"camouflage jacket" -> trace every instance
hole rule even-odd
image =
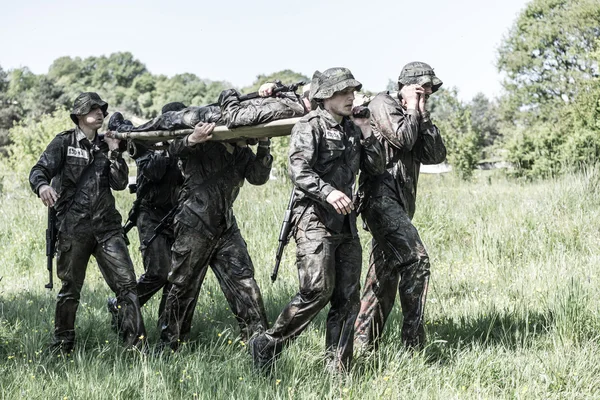
[[[385,173],[381,175],[361,174],[359,195],[362,201],[371,197],[389,196],[400,200],[411,219],[414,215],[420,164],[435,164],[443,162],[446,157],[446,149],[438,128],[429,121],[422,121],[418,111],[404,109],[397,98],[390,96],[388,92],[381,92],[368,104],[371,112],[371,123],[376,137],[382,143],[385,153]]]
[[[137,169],[137,196],[142,195],[141,203],[141,207],[157,210],[166,213],[177,204],[177,197],[183,181],[183,176],[177,164],[177,158],[170,157],[168,152],[162,151],[149,150],[136,159]]]
[[[109,152],[108,144],[97,136],[92,143],[78,127],[58,134],[50,143],[30,172],[29,180],[32,190],[39,195],[40,186],[49,184],[54,177],[52,185],[57,191],[59,198],[55,205],[59,231],[75,236],[79,233],[92,232],[98,241],[102,242],[121,230],[121,216],[115,207],[115,201],[110,188],[123,191],[128,185],[128,167],[122,157],[115,152]]]
[[[300,99],[294,92],[280,92],[276,97],[259,97],[252,99],[241,101],[239,99],[240,93],[233,89],[229,89],[222,92],[219,98],[219,102],[221,109],[223,123],[229,128],[261,124],[276,120],[299,117],[305,115],[307,111]]]
[[[294,214],[302,213],[308,207],[312,206],[319,219],[328,229],[340,233],[343,228],[345,216],[337,213],[333,207],[325,200],[334,189],[341,191],[351,198],[358,169],[376,176],[384,171],[383,149],[380,143],[372,136],[363,141],[361,129],[345,116],[339,125],[329,112],[319,107],[301,119],[293,128],[289,151],[289,174],[296,188],[297,204]],[[349,214],[351,230],[356,234],[356,212]]]
[[[259,185],[266,183],[269,178],[273,159],[267,148],[259,146],[256,156],[250,148],[218,142],[207,142],[190,146],[187,145],[187,137],[174,140],[171,144],[170,149],[171,156],[181,157],[185,165],[184,170],[184,182],[179,198],[179,204],[181,208],[176,215],[175,220],[212,237],[218,236],[235,223],[232,207],[241,187],[246,179],[250,184]]]

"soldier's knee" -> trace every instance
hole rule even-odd
[[[330,300],[333,294],[333,285],[322,284],[320,285],[316,285],[309,288],[303,288],[300,293],[304,301],[311,303],[316,303],[317,307],[324,307]]]

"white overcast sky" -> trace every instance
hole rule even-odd
[[[119,51],[130,51],[154,74],[194,73],[202,78],[227,81],[238,87],[249,85],[258,74],[290,69],[311,76],[314,70],[346,65],[370,91],[384,90],[390,78],[395,80],[403,64],[417,60],[430,63],[446,87],[457,87],[462,100],[469,100],[479,91],[492,98],[501,93],[501,77],[495,66],[498,46],[526,4],[527,0],[361,0],[281,1],[201,0],[192,1],[176,0],[89,1],[85,0],[0,0],[0,65],[5,69],[27,66],[35,73],[46,73],[52,61],[61,56],[83,57],[105,55]]]

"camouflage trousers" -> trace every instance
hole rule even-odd
[[[307,212],[298,223],[295,237],[297,246],[296,263],[297,264],[300,289],[280,314],[272,328],[266,332],[266,346],[277,350],[270,353],[277,353],[285,343],[299,335],[316,315],[329,303],[330,309],[327,317],[326,338],[326,349],[328,360],[335,369],[342,370],[349,368],[352,359],[353,347],[354,325],[359,310],[362,251],[358,237],[353,237],[347,219],[343,233],[335,233],[327,229],[313,212]]]
[[[168,279],[170,287],[166,302],[163,324],[161,330],[161,340],[176,350],[180,342],[188,340],[193,316],[200,289],[209,266],[213,271],[229,304],[240,326],[242,340],[246,340],[254,334],[263,332],[268,326],[264,305],[260,290],[254,278],[254,268],[245,243],[236,223],[221,235],[214,238],[180,223],[175,224],[175,241],[172,247],[172,261]]]
[[[373,236],[370,266],[366,279],[360,307],[360,312],[356,322],[356,341],[364,346],[375,345],[383,331],[385,323],[393,307],[398,290],[403,314],[402,340],[407,347],[417,347],[423,345],[425,339],[424,324],[424,309],[430,273],[429,257],[416,229],[399,201],[390,197],[371,198],[363,214],[363,218]]]
[[[179,111],[169,111],[164,113],[140,126],[136,127],[132,131],[137,132],[161,130],[172,130],[193,128],[198,122],[215,123],[221,126],[221,112],[219,106],[210,105],[208,106],[191,106]]]
[[[160,327],[168,292],[167,280],[168,274],[171,264],[171,247],[174,241],[174,238],[172,229],[167,229],[157,236],[152,243],[147,246],[143,244],[144,240],[149,240],[154,234],[154,228],[159,224],[161,220],[167,213],[163,211],[154,209],[154,210],[142,206],[139,212],[136,225],[138,230],[140,241],[140,250],[142,254],[144,268],[144,272],[137,281],[137,289],[140,305],[142,306],[147,303],[154,294],[163,289],[162,298],[159,307],[159,325]]]
[[[242,126],[248,126],[260,124],[282,119],[300,117],[306,113],[302,104],[287,97],[273,97],[260,99],[249,100],[241,102],[238,97],[238,93],[233,88],[222,92],[218,101],[220,105],[224,124],[230,129]]]
[[[108,285],[116,294],[118,310],[119,330],[126,345],[137,345],[140,337],[145,335],[145,330],[136,289],[134,268],[130,258],[124,236],[118,233],[99,244],[91,233],[85,236],[71,237],[61,232],[58,237],[57,274],[63,283],[58,295],[55,316],[55,324],[54,345],[61,346],[66,350],[70,350],[75,342],[75,319],[80,299],[81,290],[84,282],[87,267],[91,254],[95,257],[101,272]]]

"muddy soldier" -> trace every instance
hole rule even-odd
[[[354,92],[362,87],[347,68],[332,68],[321,73],[315,72],[311,85],[311,100],[316,107],[293,127],[289,152],[289,174],[294,184],[297,198],[294,209],[295,238],[297,246],[297,262],[300,290],[281,313],[271,329],[251,341],[250,349],[256,368],[267,369],[281,350],[283,344],[300,334],[327,303],[332,304],[327,319],[326,347],[329,369],[341,372],[348,368],[352,359],[354,323],[359,309],[361,258],[361,247],[356,228],[356,215],[351,198],[356,175],[360,169],[374,175],[383,172],[382,146],[374,138],[367,118],[351,120]]]
[[[286,91],[279,92],[275,97],[270,97],[274,89],[283,85],[279,83],[267,83],[262,85],[259,90],[259,96],[248,100],[240,101],[241,94],[234,89],[225,90],[220,95],[217,103],[204,106],[191,106],[178,110],[167,112],[140,126],[136,127],[125,125],[121,126],[115,117],[115,123],[119,131],[132,131],[137,132],[159,130],[172,130],[192,128],[199,123],[213,123],[217,125],[225,125],[229,128],[261,124],[280,119],[299,117],[306,114],[309,110],[309,103],[294,92]]]
[[[151,239],[157,226],[177,204],[177,198],[183,181],[183,177],[179,168],[177,158],[170,156],[167,150],[143,149],[139,144],[137,149],[142,149],[140,154],[136,156],[137,174],[137,180],[136,199],[130,212],[130,219],[137,227],[144,268],[144,272],[140,277],[137,283],[137,289],[140,305],[146,304],[154,294],[163,288],[163,293],[159,308],[159,326],[162,317],[167,296],[167,278],[171,262],[171,247],[174,241],[173,231],[170,227],[164,230],[150,243],[146,245],[145,242]],[[123,117],[118,113],[114,113],[109,122],[109,130],[115,130],[124,126],[132,126],[131,122],[126,120],[119,124],[115,124],[115,120]],[[177,111],[186,107],[181,103],[174,102],[163,106],[162,114],[171,111]],[[116,299],[109,299],[108,308],[113,317],[116,322],[118,312]]]
[[[32,169],[29,179],[32,190],[38,195],[46,206],[55,207],[57,214],[58,235],[57,274],[62,281],[62,286],[57,299],[53,346],[67,352],[72,350],[75,343],[75,318],[88,262],[91,255],[95,257],[104,278],[116,295],[121,324],[119,328],[126,345],[136,345],[145,334],[136,288],[135,274],[121,227],[121,216],[115,207],[115,202],[111,189],[124,190],[128,182],[128,168],[119,151],[119,141],[111,138],[101,139],[97,132],[107,114],[108,105],[96,93],[88,92],[80,95],[75,99],[71,118],[76,125],[74,129],[60,133],[53,139]],[[49,184],[54,177],[53,186]]]
[[[170,148],[171,156],[185,158],[184,181],[179,200],[180,209],[174,218],[175,241],[172,247],[172,261],[168,279],[169,288],[161,334],[161,342],[175,351],[181,342],[188,339],[193,315],[199,292],[209,266],[213,271],[230,306],[240,326],[242,340],[246,340],[254,334],[262,332],[268,327],[263,302],[259,288],[254,278],[254,268],[244,240],[241,235],[232,208],[234,202],[245,180],[254,185],[260,185],[268,182],[272,163],[268,139],[260,139],[256,155],[244,142],[234,144],[208,141],[215,126],[211,124],[197,124],[191,135],[173,141]]]
[[[442,84],[429,65],[421,62],[411,62],[403,68],[398,80],[399,96],[393,96],[388,92],[378,94],[369,105],[374,134],[385,149],[386,172],[378,176],[362,174],[360,180],[360,199],[363,219],[373,236],[370,266],[361,300],[361,308],[356,323],[356,342],[369,348],[379,338],[392,308],[398,291],[403,314],[402,339],[405,345],[411,348],[422,346],[425,340],[424,323],[424,309],[430,271],[429,257],[416,229],[411,221],[414,214],[420,164],[436,164],[445,160],[446,150],[437,127],[431,123],[426,101]]]

